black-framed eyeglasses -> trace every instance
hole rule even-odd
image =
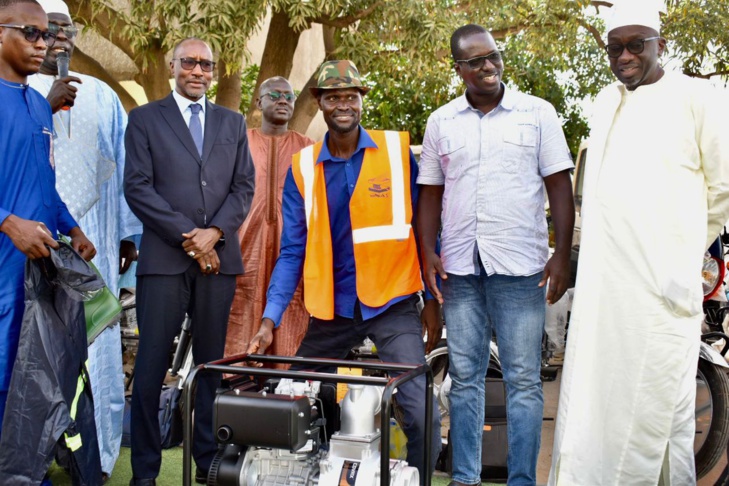
[[[52,33],[57,36],[62,31],[65,35],[67,39],[71,39],[75,38],[78,33],[78,29],[74,26],[63,26],[50,22],[48,26],[48,31]]]
[[[273,91],[266,93],[262,96],[269,96],[271,100],[276,101],[283,97],[286,101],[290,102],[296,100],[296,94],[289,92],[282,93],[280,92]]]
[[[191,58],[179,58],[174,60],[179,60],[182,68],[186,70],[193,70],[199,64],[202,71],[205,72],[212,72],[215,67],[216,63],[214,61],[206,60],[198,60]]]
[[[487,59],[491,64],[496,64],[501,62],[502,57],[499,51],[495,51],[485,56],[480,56],[465,60],[455,60],[455,63],[467,64],[470,69],[475,70],[481,69],[484,65]]]
[[[609,58],[619,58],[626,48],[631,54],[639,54],[643,52],[645,47],[645,42],[660,39],[660,36],[648,37],[650,38],[632,40],[626,44],[609,44],[604,47]]]
[[[41,36],[48,47],[52,47],[56,39],[56,35],[48,30],[44,31],[32,26],[9,24],[0,24],[0,27],[13,28],[22,31],[23,34],[26,41],[33,43],[37,42]]]

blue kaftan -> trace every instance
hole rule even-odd
[[[40,94],[27,86],[0,79],[0,173],[0,225],[11,214],[21,218],[43,222],[54,235],[58,231],[65,234],[78,225],[56,191],[53,162],[50,156],[52,144],[52,126],[50,106]],[[25,257],[4,233],[0,233],[0,327],[0,421],[4,410],[6,397],[17,349],[19,333],[22,322],[24,307],[24,291],[23,284]]]

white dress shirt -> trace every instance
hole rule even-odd
[[[174,89],[172,93],[188,128],[192,114],[190,107],[191,104],[195,103],[200,104],[202,108],[198,115],[201,123],[203,138],[204,141],[205,127],[206,101],[206,97],[205,95],[196,101],[192,101],[182,96]]]

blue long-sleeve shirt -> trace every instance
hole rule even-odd
[[[56,180],[51,158],[52,128],[51,109],[46,100],[36,91],[26,85],[0,80],[0,164],[0,225],[11,215],[44,223],[55,239],[57,231],[68,234],[77,224],[58,194],[55,186]],[[26,257],[5,233],[0,233],[0,329],[0,391],[7,391],[16,354],[23,313],[24,292],[23,283]]]
[[[356,276],[349,204],[361,170],[365,149],[378,147],[364,128],[360,127],[359,141],[355,151],[349,159],[333,157],[328,149],[328,132],[326,136],[316,163],[323,163],[332,240],[334,280],[334,314],[347,318],[353,318],[357,301]],[[267,293],[267,303],[262,317],[271,319],[277,327],[285,310],[288,305],[301,278],[306,250],[307,230],[305,204],[296,184],[290,168],[284,186],[282,202],[283,224],[280,253],[275,266]],[[379,315],[392,305],[410,296],[397,297],[380,307],[370,307],[360,302],[362,318],[366,320]],[[416,207],[418,191],[416,183],[418,168],[415,158],[410,151],[410,167],[412,207]]]

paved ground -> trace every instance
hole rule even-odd
[[[559,396],[559,375],[556,381],[550,382],[545,382],[543,386],[545,402],[544,413],[544,418],[542,432],[542,445],[538,461],[538,484],[546,484],[548,478],[552,457],[552,447],[554,435],[555,423],[557,407]],[[698,486],[713,486],[717,478],[727,463],[725,454],[719,464],[705,477],[698,482]]]

